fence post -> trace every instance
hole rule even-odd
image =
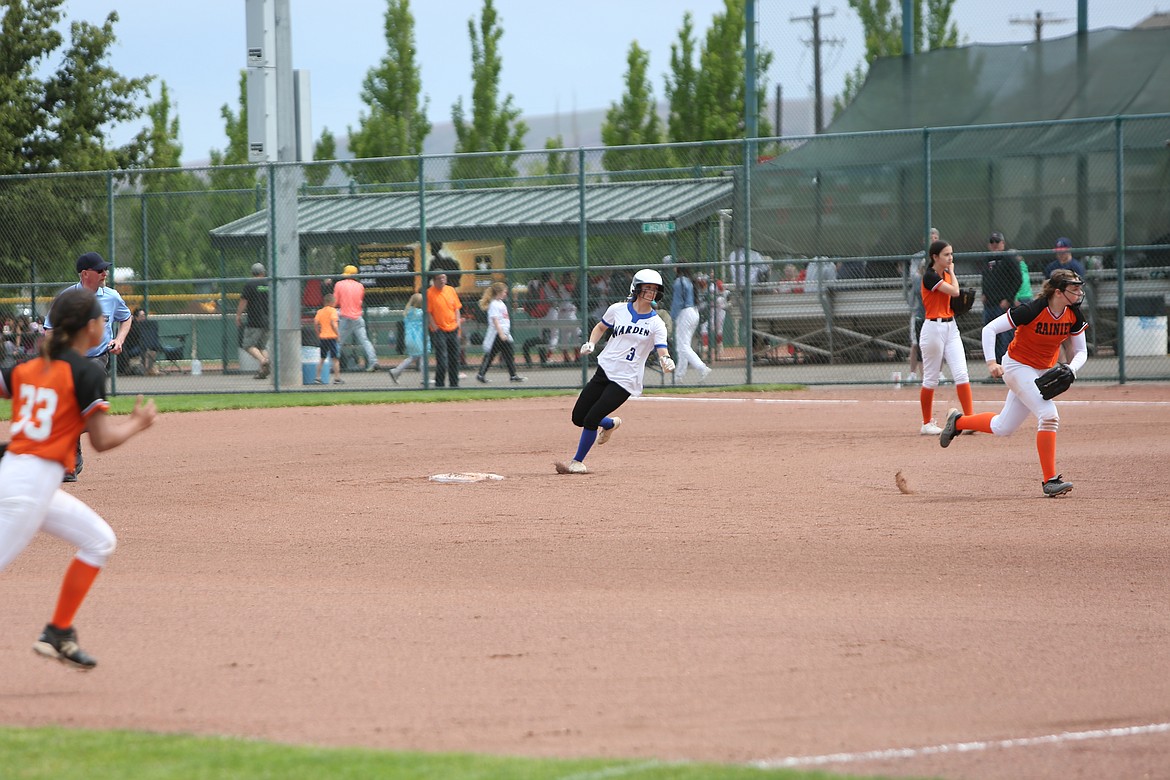
[[[1118,242],[1116,265],[1118,292],[1117,327],[1117,343],[1119,383],[1126,384],[1126,348],[1124,335],[1125,309],[1125,277],[1126,273],[1125,252],[1126,241],[1124,211],[1125,206],[1124,193],[1124,129],[1122,116],[1117,116],[1114,121],[1115,129],[1116,161],[1116,214]]]
[[[427,259],[427,238],[425,196],[425,161],[421,154],[417,156],[418,178],[419,224],[419,238],[420,290],[422,297],[423,320],[422,337],[422,351],[420,371],[423,389],[429,389],[429,357],[431,350],[428,321],[428,302],[430,278],[428,274],[429,266]]]
[[[581,271],[579,285],[581,289],[581,306],[580,310],[583,334],[587,340],[589,331],[588,306],[588,260],[587,241],[588,237],[587,222],[586,200],[585,153],[584,148],[579,146],[577,151],[578,165],[579,215],[579,260]],[[588,380],[588,356],[584,356],[580,359],[581,377],[581,386],[584,387]]]

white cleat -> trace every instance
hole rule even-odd
[[[622,425],[622,418],[616,416],[612,418],[614,424],[612,428],[608,429],[602,428],[599,432],[598,438],[596,443],[599,445],[605,444],[616,430]]]
[[[585,464],[579,461],[573,460],[568,463],[558,462],[554,465],[558,474],[584,474],[589,473]]]
[[[932,419],[932,420],[922,425],[920,433],[924,436],[938,436],[943,433],[943,429]]]

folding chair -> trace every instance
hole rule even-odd
[[[179,342],[178,344],[162,343],[159,355],[160,361],[166,361],[178,373],[182,373],[183,369],[178,362],[178,361],[184,358],[186,335],[179,335],[172,337]],[[169,368],[164,367],[163,370],[169,372]]]

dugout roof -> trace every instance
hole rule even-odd
[[[575,186],[519,186],[504,188],[428,190],[425,195],[425,215],[428,240],[456,240],[468,238],[499,238],[577,236],[580,228],[581,190]],[[644,222],[674,221],[676,232],[695,225],[731,206],[734,183],[730,177],[647,182],[586,184],[584,199],[588,235],[642,234]],[[297,197],[297,222],[301,246],[376,243],[404,243],[418,240],[421,228],[419,193],[411,192]],[[212,245],[217,248],[252,247],[263,246],[267,240],[269,212],[261,211],[211,230]]]

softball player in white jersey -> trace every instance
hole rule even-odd
[[[922,416],[921,435],[939,435],[942,430],[933,419],[933,399],[940,377],[944,358],[950,370],[956,387],[956,394],[966,415],[973,412],[973,399],[963,345],[951,306],[951,299],[960,293],[954,270],[953,249],[949,243],[939,240],[930,244],[927,264],[923,272],[920,290],[924,305],[925,317],[919,340],[923,375],[920,391],[920,403]]]
[[[661,274],[650,269],[642,269],[634,275],[627,300],[609,307],[579,351],[584,355],[592,353],[597,343],[607,331],[611,335],[598,360],[598,370],[579,395],[572,413],[573,425],[583,428],[577,451],[570,463],[557,462],[557,473],[568,474],[589,473],[583,461],[594,443],[604,444],[621,424],[621,417],[609,416],[631,396],[639,396],[642,392],[645,363],[652,351],[656,351],[664,371],[671,372],[675,366],[669,354],[665,324],[655,311],[654,304],[663,298],[664,286]]]

